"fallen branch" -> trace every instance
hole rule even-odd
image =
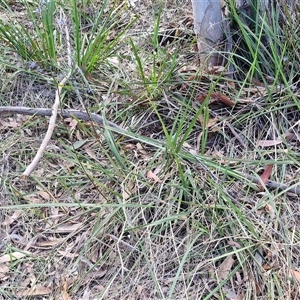
[[[300,186],[298,185],[294,186],[290,186],[285,184],[278,183],[274,181],[269,180],[264,184],[267,188],[274,189],[272,190],[276,189],[298,195],[300,196]],[[246,178],[254,183],[262,185],[262,181],[261,178],[257,177],[256,177],[242,173],[238,173],[242,176]]]
[[[104,118],[94,113],[89,113],[77,110],[58,110],[57,115],[63,118],[76,118],[80,120],[87,121],[92,121],[98,124],[99,125],[108,125],[108,126],[119,130],[120,131],[124,130],[124,129],[114,123],[109,121],[105,121]],[[13,113],[25,115],[38,116],[44,116],[44,117],[53,115],[52,114],[52,110],[51,109],[43,108],[36,108],[20,107],[16,107],[10,106],[6,107],[0,106],[0,114],[7,113]]]
[[[96,114],[92,113],[83,112],[78,110],[58,110],[58,115],[64,118],[76,118],[80,120],[87,121],[92,121],[100,125],[109,127],[117,129],[117,133],[123,134],[127,136],[133,137],[131,133],[127,130],[110,121],[106,121],[100,116]],[[51,109],[43,108],[14,107],[12,106],[0,106],[0,114],[9,113],[13,113],[25,115],[33,115],[46,117],[51,116],[52,112]],[[294,194],[300,196],[300,185],[290,186],[286,184],[278,183],[269,179],[264,185],[268,188],[275,190],[283,191]],[[229,175],[240,180],[247,179],[254,183],[258,184],[262,184],[261,178],[239,172],[232,176],[229,172],[228,175]]]
[[[268,180],[265,184],[261,177],[249,175],[238,171],[235,171],[223,166],[217,162],[211,160],[206,158],[204,159],[199,157],[193,153],[190,153],[196,162],[200,164],[202,168],[208,172],[217,183],[218,179],[210,170],[210,168],[218,170],[223,170],[226,175],[238,180],[246,182],[248,181],[269,189],[282,191],[300,196],[300,185],[292,185],[292,186],[285,184],[274,182],[276,181]],[[184,155],[183,157],[188,160],[190,157]]]
[[[106,126],[117,129],[117,132],[124,135],[132,137],[132,133],[126,130],[112,122],[106,121],[100,116],[94,113],[89,113],[76,110],[62,110],[58,111],[58,115],[64,118],[74,117],[84,121],[93,121],[99,125]],[[52,112],[51,109],[41,108],[14,107],[0,107],[0,114],[7,113],[16,113],[26,115],[51,116]],[[300,185],[291,186],[284,184],[278,183],[274,181],[268,180],[264,185],[268,188],[288,192],[300,196]],[[260,177],[257,177],[238,172],[235,172],[236,176],[228,172],[228,175],[237,179],[247,179],[256,184],[262,184],[262,181]],[[215,165],[211,166],[215,168]]]
[[[32,172],[40,160],[51,138],[56,122],[60,100],[60,95],[62,88],[68,79],[71,75],[71,73],[69,73],[59,84],[56,92],[55,103],[53,104],[52,111],[50,108],[48,111],[48,115],[51,116],[49,122],[48,128],[45,136],[33,160],[23,173],[23,179],[27,179],[28,177]]]
[[[69,32],[66,24],[65,26],[66,40],[67,45],[68,59],[68,65],[70,69],[67,75],[59,82],[55,95],[55,99],[54,103],[52,107],[52,113],[49,121],[49,125],[45,136],[33,160],[29,166],[27,166],[27,167],[23,174],[23,179],[27,179],[34,169],[40,160],[50,140],[55,127],[56,120],[59,107],[61,101],[60,100],[60,96],[62,89],[72,74],[72,68],[71,49],[69,37]]]

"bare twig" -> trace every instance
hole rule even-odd
[[[233,126],[227,121],[225,119],[225,123],[232,133],[243,147],[246,147],[246,145],[244,141],[241,136],[237,133]]]
[[[55,95],[55,101],[52,108],[52,114],[50,118],[49,123],[48,129],[40,147],[37,152],[33,160],[29,166],[27,166],[27,167],[23,174],[23,179],[27,179],[28,177],[32,172],[40,160],[51,138],[55,125],[59,106],[60,102],[60,96],[62,89],[72,74],[72,66],[71,53],[69,37],[69,32],[66,24],[65,26],[65,30],[67,46],[68,56],[68,62],[70,70],[66,76],[59,82]]]
[[[51,138],[55,125],[60,101],[60,97],[61,91],[63,87],[71,75],[70,71],[67,76],[59,83],[56,92],[55,102],[52,108],[52,112],[50,109],[51,116],[49,122],[49,124],[48,129],[40,147],[37,152],[33,160],[29,166],[27,166],[27,167],[23,174],[23,179],[27,179],[28,177],[32,172],[38,163],[42,156]]]
[[[279,189],[277,190],[288,192],[300,196],[300,186],[298,185],[291,186],[284,184],[278,183],[274,181],[269,180],[264,184],[267,188],[274,189]],[[254,183],[258,184],[262,184],[262,182],[261,178],[246,174],[242,173],[238,173],[242,176],[246,178]]]
[[[114,123],[109,121],[105,121],[102,117],[98,115],[93,113],[89,113],[76,110],[62,110],[57,112],[62,118],[73,117],[86,121],[93,121],[98,124],[104,126],[116,129],[118,133],[133,137],[132,134],[127,130],[122,128]],[[51,109],[41,108],[14,107],[0,107],[0,114],[7,113],[15,113],[27,115],[47,116],[51,116],[52,112]],[[268,188],[272,189],[276,189],[294,194],[300,196],[300,185],[289,186],[289,185],[278,183],[274,181],[268,180],[264,185]],[[245,178],[256,184],[262,184],[261,178],[257,177],[243,173],[238,172],[239,176],[239,179]],[[230,173],[227,174],[230,175]]]
[[[93,121],[98,124],[101,125],[106,125],[109,127],[114,128],[119,130],[117,131],[124,131],[124,129],[112,122],[104,120],[104,118],[94,113],[89,113],[77,110],[60,110],[56,113],[60,116],[64,118],[76,118],[80,120],[87,121]],[[27,115],[46,116],[50,116],[52,115],[52,111],[51,109],[43,108],[39,108],[17,107],[10,106],[6,107],[1,107],[0,105],[0,114],[5,113],[13,113]]]

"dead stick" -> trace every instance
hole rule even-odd
[[[67,47],[68,57],[68,65],[70,69],[68,73],[59,83],[56,90],[54,103],[52,107],[52,113],[50,118],[48,128],[44,138],[34,158],[30,164],[26,169],[23,174],[23,179],[27,179],[32,172],[33,171],[43,155],[44,152],[50,140],[55,127],[57,115],[59,107],[61,101],[60,100],[61,93],[64,86],[72,74],[72,64],[70,43],[69,36],[69,32],[67,27],[65,24],[65,30]]]
[[[23,174],[23,179],[27,179],[28,177],[32,172],[40,160],[51,138],[56,122],[57,115],[58,111],[58,107],[60,102],[60,96],[62,88],[65,84],[71,75],[71,73],[70,73],[60,82],[56,91],[55,102],[53,105],[51,112],[51,116],[49,122],[48,128],[45,136],[34,158],[30,164],[26,169]]]
[[[298,185],[294,186],[290,186],[285,184],[278,183],[274,181],[268,180],[264,185],[269,188],[272,189],[278,189],[278,190],[287,192],[295,194],[300,196],[300,186]],[[262,180],[260,178],[252,176],[247,174],[241,173],[239,172],[240,175],[257,184],[262,184]]]
[[[105,121],[102,117],[94,113],[89,113],[76,110],[61,110],[57,112],[61,117],[66,118],[71,117],[75,117],[81,120],[88,121],[93,121],[100,125],[108,125],[109,127],[117,129],[120,134],[125,133],[129,135],[131,134],[127,131],[114,123],[109,121]],[[51,116],[52,112],[52,109],[40,108],[14,107],[0,107],[0,114],[7,113],[16,113],[26,115]],[[272,189],[276,189],[298,195],[300,196],[300,185],[294,186],[290,186],[285,184],[281,184],[270,180],[269,179],[265,186]],[[246,178],[256,184],[261,184],[261,180],[257,177],[249,175],[242,173],[238,173],[242,177]]]
[[[77,110],[73,110],[69,109],[71,110],[58,110],[57,114],[62,117],[65,118],[76,118],[80,120],[87,121],[93,121],[99,125],[108,125],[108,126],[119,130],[120,131],[125,130],[122,128],[114,123],[109,121],[105,121],[103,117],[99,116],[98,114],[85,112]],[[36,108],[20,107],[16,107],[10,106],[6,107],[0,106],[0,114],[7,113],[13,113],[25,115],[29,115],[34,116],[32,115],[41,116],[51,116],[52,114],[52,110],[47,108]]]

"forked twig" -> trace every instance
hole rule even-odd
[[[65,30],[67,47],[68,55],[68,65],[70,69],[67,75],[59,82],[55,95],[55,101],[52,108],[52,113],[49,122],[48,128],[45,136],[33,160],[23,173],[23,179],[27,179],[34,169],[40,160],[51,138],[55,125],[58,111],[60,103],[60,96],[62,89],[72,74],[72,65],[70,43],[69,36],[69,32],[66,24],[65,26]]]
[[[58,87],[56,91],[55,101],[53,105],[52,110],[49,109],[48,112],[51,117],[50,118],[48,128],[45,136],[34,158],[31,163],[27,167],[22,176],[24,180],[29,178],[28,177],[32,172],[40,160],[51,138],[56,122],[60,100],[60,97],[61,91],[63,87],[71,75],[70,71],[67,76],[58,84]]]

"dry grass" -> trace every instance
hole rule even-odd
[[[124,35],[122,48],[84,79],[76,72],[66,88],[62,104],[63,108],[88,109],[129,130],[128,136],[118,134],[89,123],[70,119],[58,120],[52,139],[41,161],[29,180],[25,181],[20,176],[34,156],[47,129],[47,119],[17,115],[0,115],[1,182],[0,197],[1,202],[0,299],[240,299],[298,299],[300,275],[299,249],[299,196],[284,191],[261,188],[247,180],[232,175],[233,171],[251,175],[262,174],[268,165],[273,164],[271,179],[279,184],[297,185],[299,181],[299,83],[295,82],[293,88],[285,83],[280,89],[276,83],[261,87],[250,82],[242,82],[240,77],[235,78],[235,88],[223,74],[199,74],[192,27],[190,2],[168,1],[164,2],[135,1],[135,8],[123,9],[122,22],[137,14],[140,18]],[[39,107],[52,107],[55,91],[55,80],[61,79],[61,70],[68,67],[62,63],[55,76],[47,69],[31,69],[19,57],[8,51],[1,55],[1,84],[0,105]],[[217,100],[209,105],[207,97],[202,106],[198,100],[212,91],[224,95],[236,103],[233,108]],[[153,41],[160,4],[163,8],[157,36],[161,44],[156,50]],[[13,8],[25,25],[27,20],[21,5],[15,2]],[[99,8],[100,3],[93,1],[86,9],[87,14]],[[264,140],[273,141],[273,145],[266,147],[258,146]],[[7,58],[17,69],[8,65]]]

